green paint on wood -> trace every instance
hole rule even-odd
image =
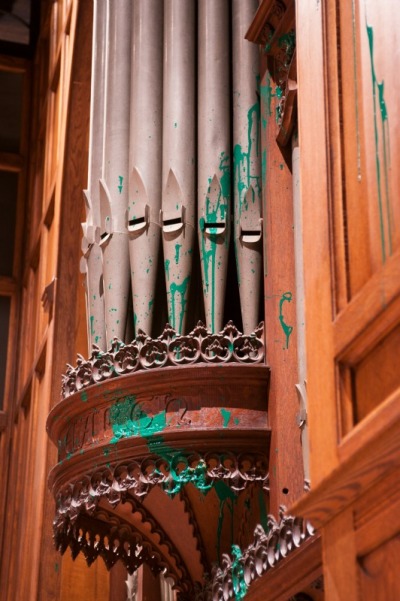
[[[285,335],[286,339],[286,347],[283,348],[288,349],[289,345],[289,339],[291,334],[293,330],[293,326],[286,324],[283,314],[283,306],[285,302],[292,302],[292,292],[285,292],[281,297],[279,304],[279,319],[280,323]]]
[[[223,422],[223,426],[225,429],[228,425],[231,417],[231,412],[228,410],[224,409],[220,409],[220,411],[224,421]]]
[[[232,566],[231,564],[232,583],[235,601],[240,601],[245,598],[248,590],[248,587],[245,581],[244,566],[241,560],[242,554],[239,546],[232,544],[231,551],[233,557]]]
[[[86,390],[82,390],[80,396],[80,397],[83,402],[87,402],[88,398],[87,392]]]
[[[260,516],[260,522],[265,532],[268,533],[269,529],[268,522],[267,510],[266,507],[264,494],[262,489],[259,489],[258,493],[258,497]]]
[[[371,68],[372,86],[374,127],[375,157],[378,200],[379,222],[381,242],[382,262],[386,261],[387,250],[390,256],[392,253],[392,214],[391,201],[389,191],[388,157],[389,153],[388,113],[384,95],[384,81],[378,82],[375,69],[374,58],[374,36],[373,27],[366,25],[369,47]],[[385,219],[384,220],[383,200],[381,174],[380,139],[378,117],[378,110],[380,117],[380,127],[382,131],[384,189],[386,209],[386,221],[388,244],[388,250],[386,246]]]

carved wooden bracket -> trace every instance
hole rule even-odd
[[[268,68],[279,90],[280,95],[276,118],[279,129],[277,140],[279,144],[283,146],[287,144],[292,134],[296,116],[297,82],[296,48],[295,29],[295,9],[294,0],[263,0],[246,35],[246,39],[260,45],[261,52],[268,56]]]

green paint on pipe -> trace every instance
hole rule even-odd
[[[179,261],[180,249],[183,246],[180,244],[176,244],[175,247],[175,262],[178,266]]]
[[[175,283],[177,282],[172,282],[170,286],[170,320],[172,327],[180,333],[182,332],[184,316],[186,312],[188,290],[190,279],[190,275],[180,284]],[[176,295],[180,295],[180,300],[181,308],[179,314],[179,324],[177,324],[177,300]]]

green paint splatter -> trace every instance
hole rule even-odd
[[[244,567],[241,561],[242,555],[240,548],[236,545],[232,545],[231,550],[233,558],[231,567],[232,581],[233,590],[235,597],[235,601],[240,601],[245,598],[247,593],[248,587],[245,581]]]
[[[148,310],[149,312],[152,308],[154,303],[154,299],[151,299],[148,303]]]
[[[288,349],[290,336],[293,330],[293,326],[291,326],[285,323],[283,313],[283,303],[292,301],[292,292],[285,292],[281,297],[279,304],[279,320],[282,328],[286,337],[286,347],[283,348]]]
[[[123,187],[123,178],[122,176],[118,176],[119,183],[118,188],[120,194],[122,193]]]
[[[384,81],[378,82],[375,69],[374,60],[374,44],[373,39],[374,35],[372,27],[366,24],[370,56],[373,94],[374,137],[375,141],[375,157],[377,181],[378,203],[381,243],[382,261],[386,262],[386,244],[385,227],[383,211],[383,202],[381,186],[381,167],[379,145],[378,109],[380,113],[380,123],[383,135],[383,166],[385,183],[384,186],[385,192],[387,229],[388,241],[388,254],[392,255],[392,228],[391,224],[392,218],[392,211],[389,191],[388,170],[389,141],[388,122],[388,113],[384,95]]]
[[[183,322],[186,311],[188,289],[190,280],[190,276],[187,276],[185,280],[180,284],[175,283],[177,282],[172,282],[170,286],[170,291],[168,295],[170,303],[169,304],[170,314],[169,318],[172,326],[177,332],[181,333],[183,326]],[[177,317],[177,301],[176,294],[180,295],[180,300],[179,323]]]
[[[176,244],[175,247],[175,262],[178,266],[179,261],[180,249],[183,246],[180,244]]]
[[[88,398],[87,392],[86,390],[82,390],[80,396],[80,397],[83,402],[87,402]]]
[[[224,421],[223,423],[223,427],[226,428],[228,426],[231,416],[231,412],[228,410],[224,409],[220,409],[220,412],[222,416]]]
[[[234,418],[234,423],[235,425],[239,425],[240,421],[239,418]]]
[[[168,260],[165,260],[165,271],[167,278],[168,282],[170,278],[170,270],[169,272],[170,264],[170,260],[166,259]]]
[[[248,111],[247,117],[248,127],[248,134],[247,151],[238,144],[234,146],[234,184],[236,189],[235,208],[235,226],[239,227],[242,215],[251,210],[250,207],[256,203],[260,208],[261,204],[260,159],[260,105],[258,100]],[[241,283],[241,277],[238,258],[238,240],[235,236],[235,252],[239,287]],[[251,205],[249,205],[249,190],[250,194]]]
[[[94,322],[95,318],[92,314],[90,317],[90,330],[91,336],[94,336],[95,332],[94,327]]]

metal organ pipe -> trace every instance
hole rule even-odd
[[[104,92],[106,49],[106,4],[102,1],[95,0],[94,5],[93,25],[91,101],[89,154],[88,171],[88,188],[84,192],[86,215],[86,222],[82,224],[83,230],[82,250],[84,255],[81,261],[81,272],[86,274],[85,286],[86,290],[89,350],[94,343],[102,350],[106,350],[104,302],[102,275],[102,252],[95,234],[101,224],[100,205],[100,180],[102,176],[102,165],[104,134]]]
[[[105,130],[104,139],[103,172],[100,191],[102,225],[100,232],[103,255],[103,277],[104,281],[106,333],[108,345],[115,336],[124,341],[128,308],[129,288],[129,260],[128,237],[126,222],[126,213],[128,201],[128,177],[130,78],[131,0],[108,0],[108,40],[106,68]]]
[[[222,330],[229,248],[230,230],[231,163],[230,154],[230,67],[229,44],[229,5],[227,0],[204,0],[199,3],[198,44],[199,75],[198,111],[198,230],[205,312],[207,327],[213,332]]]
[[[195,230],[195,57],[195,5],[193,0],[165,0],[164,9],[163,135],[162,194],[162,207],[161,218],[169,322],[180,334],[185,328]]]
[[[133,4],[132,57],[129,173],[129,200],[127,218],[128,223],[130,264],[135,329],[140,328],[151,335],[160,235],[162,147],[160,133],[162,129],[162,86],[163,16],[159,0],[136,0]]]
[[[258,7],[258,0],[232,0],[233,34],[233,130],[234,162],[234,238],[243,327],[245,334],[253,331],[257,325],[258,318],[262,262],[262,221],[260,131],[260,111],[258,91],[259,85],[259,52],[257,46],[249,43],[244,38],[248,25],[251,21]]]

